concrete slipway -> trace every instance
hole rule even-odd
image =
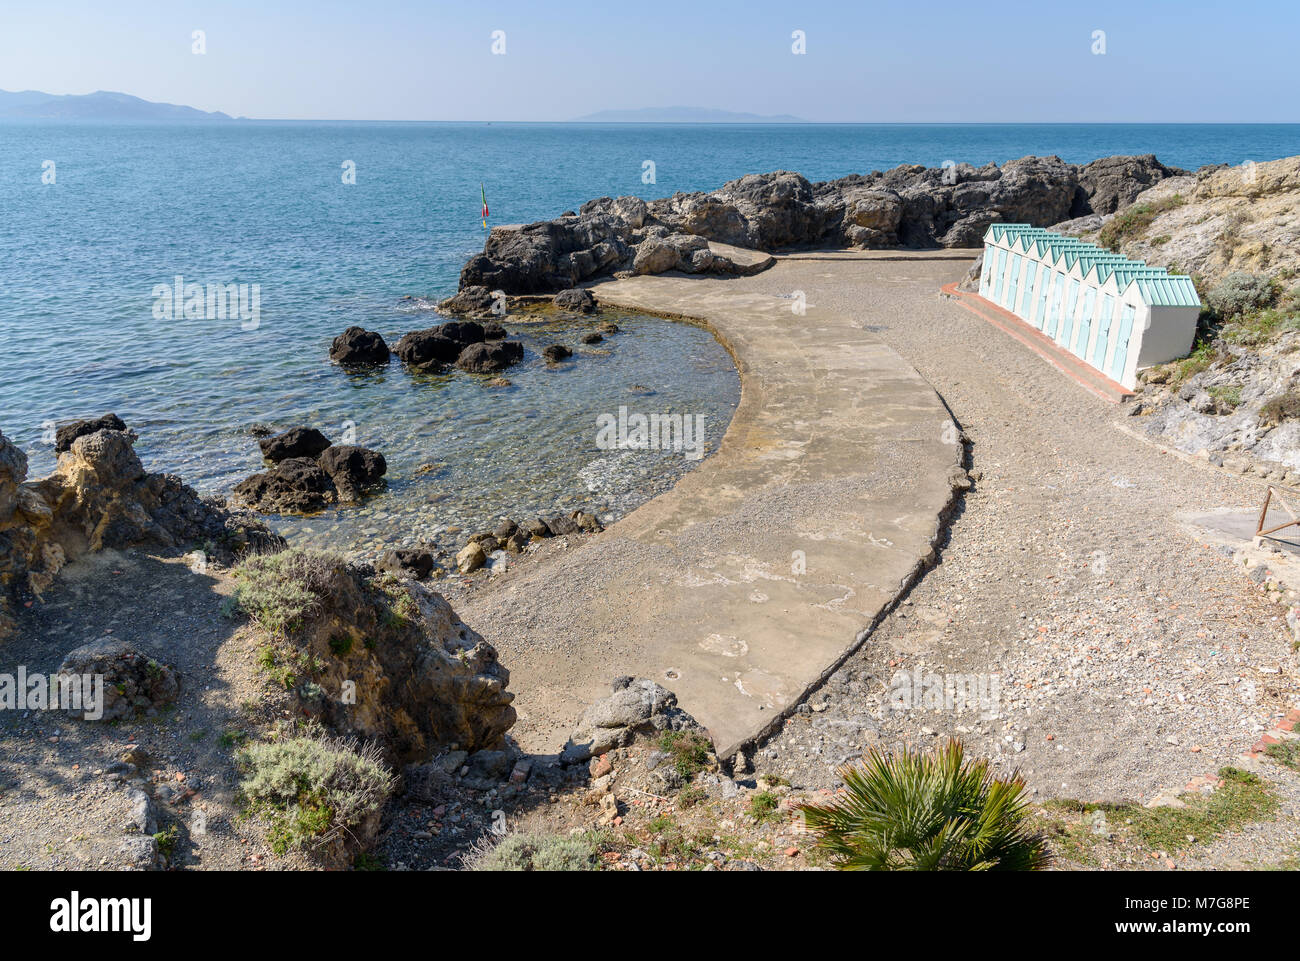
[[[795,300],[731,290],[725,281],[676,277],[638,277],[599,284],[592,291],[602,305],[692,320],[709,328],[732,353],[742,376],[741,401],[720,449],[670,491],[644,505],[577,550],[557,552],[536,565],[522,565],[463,606],[461,615],[501,651],[522,718],[514,733],[528,750],[557,750],[587,702],[608,693],[610,678],[625,674],[649,677],[677,693],[680,705],[707,726],[724,758],[768,728],[863,640],[904,588],[928,565],[956,484],[964,479],[960,436],[934,389],[890,348],[840,314],[809,304],[801,315]]]

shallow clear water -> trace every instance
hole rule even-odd
[[[709,189],[745,173],[785,167],[817,180],[907,163],[1004,161],[1030,153],[1054,153],[1076,163],[1113,153],[1155,153],[1165,162],[1187,167],[1300,154],[1300,127],[1293,125],[675,125],[270,123],[173,126],[0,123],[0,429],[30,454],[33,476],[49,471],[55,458],[41,425],[115,410],[141,434],[138,448],[149,469],[176,471],[205,493],[219,493],[259,466],[250,425],[309,423],[338,438],[344,421],[355,422],[357,441],[381,450],[390,458],[390,491],[338,525],[348,543],[411,539],[422,527],[475,526],[477,518],[600,495],[615,513],[660,489],[689,465],[679,456],[610,456],[594,449],[594,412],[615,412],[631,384],[646,384],[657,394],[637,399],[645,412],[688,409],[703,414],[715,445],[738,397],[736,374],[719,346],[700,330],[650,319],[629,321],[609,349],[550,372],[532,353],[500,392],[471,377],[411,378],[396,363],[380,376],[348,377],[325,360],[330,339],[353,323],[394,336],[439,321],[418,303],[450,294],[464,260],[481,248],[480,181],[486,184],[492,224],[546,219],[603,193],[662,197],[679,190]],[[156,320],[153,289],[178,275],[190,282],[259,284],[260,325],[249,332],[236,320]],[[284,524],[292,535],[319,536],[329,525],[321,519]],[[657,183],[641,182],[644,160],[654,160]],[[343,162],[355,162],[356,184],[342,183]],[[55,183],[41,182],[45,161],[54,161]],[[424,475],[412,472],[428,462],[445,465]]]

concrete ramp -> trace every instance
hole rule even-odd
[[[963,454],[955,427],[935,392],[894,351],[840,315],[791,299],[730,291],[726,280],[639,277],[597,285],[592,291],[603,305],[693,320],[708,327],[733,354],[742,377],[741,403],[719,450],[677,485],[579,548],[506,575],[460,610],[464,619],[496,645],[510,672],[522,719],[514,734],[530,750],[556,750],[589,700],[605,695],[613,676],[648,676],[678,694],[680,705],[708,726],[723,757],[771,726],[856,647],[932,556]],[[631,403],[611,397],[611,409]]]

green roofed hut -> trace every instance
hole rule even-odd
[[[986,232],[979,292],[982,297],[1012,313],[1119,384],[1132,390],[1139,370],[1184,356],[1192,349],[1201,303],[1191,279],[1119,255],[1093,244],[1024,224],[992,224]]]

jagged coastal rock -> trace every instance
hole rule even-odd
[[[467,751],[498,749],[516,718],[512,694],[506,690],[510,673],[498,662],[496,649],[461,621],[442,596],[409,578],[380,573],[327,554],[294,551],[251,560],[240,570],[255,578],[264,569],[274,581],[298,584],[315,598],[301,624],[288,632],[284,642],[311,656],[320,669],[294,689],[303,709],[337,735],[377,741],[391,764],[417,763],[454,744]]]
[[[653,274],[671,270],[722,275],[750,272],[754,267],[712,249],[709,242],[765,251],[806,247],[977,247],[990,223],[1006,221],[1048,225],[1097,212],[1109,213],[1144,188],[1182,172],[1148,157],[1111,157],[1078,167],[1054,157],[1032,157],[976,168],[967,164],[938,168],[910,165],[813,184],[797,173],[785,171],[743,176],[712,192],[681,193],[647,203],[635,197],[599,198],[582,205],[578,212],[544,222],[492,229],[483,251],[467,263],[460,276],[461,293],[443,304],[444,309],[486,309],[494,289],[509,294],[565,294],[582,281],[623,271]]]
[[[68,448],[60,454],[55,472],[43,480],[26,482],[27,457],[0,433],[0,638],[7,632],[13,604],[41,597],[63,565],[89,552],[140,545],[176,550],[200,544],[211,561],[227,564],[248,550],[278,550],[285,541],[246,513],[229,510],[220,500],[203,500],[176,476],[147,473],[133,449],[134,435],[125,430],[98,427],[101,423],[122,423],[112,414],[98,420],[67,425]],[[86,424],[99,428],[86,433]]]

